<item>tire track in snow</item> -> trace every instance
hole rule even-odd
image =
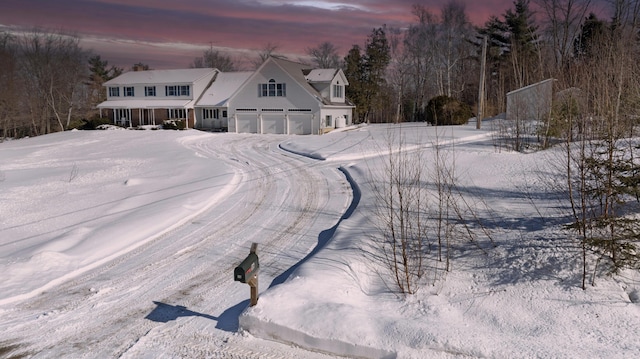
[[[233,267],[245,256],[252,241],[260,241],[261,265],[267,274],[275,275],[303,257],[315,244],[315,238],[303,238],[316,221],[319,211],[327,211],[328,200],[320,200],[329,193],[329,181],[315,169],[295,157],[287,157],[277,149],[277,139],[258,136],[225,136],[212,140],[207,138],[184,144],[202,156],[223,158],[243,176],[238,188],[217,206],[189,222],[82,276],[61,285],[40,296],[19,304],[11,318],[12,342],[21,342],[25,352],[46,353],[54,348],[69,355],[86,353],[109,357],[139,354],[158,346],[158,341],[174,340],[195,327],[204,326],[201,339],[203,343],[190,350],[197,355],[227,358],[278,357],[281,350],[294,350],[280,344],[260,342],[264,349],[251,353],[243,352],[247,339],[227,331],[211,328],[215,322],[198,316],[174,319],[167,325],[144,319],[153,309],[152,301],[182,306],[209,316],[235,307],[248,297],[248,289],[232,281]],[[166,348],[168,352],[182,353],[184,348],[178,345]],[[36,331],[40,338],[36,341],[27,337]],[[257,238],[268,230],[273,235],[266,238]],[[213,352],[208,344],[215,343]]]

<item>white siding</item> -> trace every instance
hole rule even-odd
[[[310,109],[312,114],[319,116],[320,102],[298,83],[293,79],[276,64],[272,62],[265,64],[261,72],[257,73],[245,83],[243,87],[234,95],[229,104],[229,116],[231,117],[238,112],[237,108],[246,108],[248,103],[260,113],[274,114],[261,111],[264,109],[283,109],[283,113],[287,113],[287,109]],[[286,96],[282,97],[259,97],[258,84],[268,83],[269,79],[274,79],[276,83],[286,83]],[[231,132],[231,124],[229,129]]]
[[[542,120],[549,115],[551,109],[553,90],[553,79],[548,79],[522,88],[508,93],[507,96],[507,109],[506,118],[511,121],[522,120]]]

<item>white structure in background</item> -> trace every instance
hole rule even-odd
[[[102,116],[104,110],[107,117],[112,118],[115,124],[126,126],[133,126],[161,124],[166,120],[185,120],[187,127],[192,127],[194,123],[194,105],[210,84],[218,70],[208,68],[199,69],[158,70],[136,71],[128,72],[104,83],[107,93],[107,100],[98,105]]]
[[[507,103],[506,120],[511,121],[519,122],[522,121],[542,121],[547,119],[551,112],[552,106],[554,79],[548,79],[507,93]]]

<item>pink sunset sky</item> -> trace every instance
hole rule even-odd
[[[82,38],[82,46],[93,51],[111,64],[127,68],[140,61],[154,68],[184,68],[211,46],[230,55],[240,63],[249,64],[256,51],[268,44],[277,45],[277,52],[294,59],[305,56],[306,50],[328,40],[336,46],[343,57],[353,44],[363,45],[372,29],[383,26],[404,27],[414,21],[412,6],[418,2],[436,14],[448,0],[421,1],[417,0],[300,0],[44,0],[2,0],[0,15],[0,31],[29,31],[35,28],[74,33]],[[466,10],[472,23],[482,25],[492,15],[501,17],[513,4],[513,0],[459,0],[466,5]]]

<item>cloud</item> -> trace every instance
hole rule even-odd
[[[0,14],[0,23],[27,29],[36,25],[46,29],[70,31],[90,38],[94,50],[106,51],[110,48],[120,47],[112,52],[122,61],[127,61],[125,51],[132,51],[130,59],[139,58],[153,67],[155,61],[163,61],[163,67],[172,63],[166,58],[175,54],[174,67],[184,67],[205,48],[212,46],[244,52],[248,49],[258,50],[269,44],[276,44],[280,53],[304,55],[306,49],[327,41],[333,42],[344,55],[354,43],[362,46],[373,29],[382,25],[404,27],[414,19],[411,10],[415,0],[357,0],[353,1],[337,0],[162,0],[3,0],[3,10]],[[490,14],[501,15],[511,4],[511,0],[491,0],[467,4],[467,11],[473,23],[482,24]],[[151,50],[150,43],[192,44],[194,50],[186,51],[178,46],[171,46],[169,50],[160,52]],[[438,13],[446,0],[434,0],[429,4],[431,12]],[[125,47],[123,39],[139,44],[138,48],[128,42]],[[108,60],[109,55],[100,53]],[[153,56],[164,56],[160,60]]]

